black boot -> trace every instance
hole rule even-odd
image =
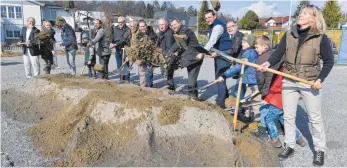
[[[294,153],[294,149],[293,149],[289,147],[285,147],[281,153],[279,155],[278,153],[278,157],[280,158],[280,160],[286,159]]]
[[[315,151],[314,154],[313,165],[316,166],[320,166],[324,165],[324,152],[322,151]]]
[[[91,79],[92,76],[92,72],[91,69],[89,69],[88,74],[88,75]]]
[[[256,131],[251,132],[251,136],[252,135],[256,137],[265,142],[268,140],[268,136],[267,129],[266,127],[261,126],[259,127],[255,130]]]
[[[168,85],[168,89],[172,91],[175,91],[175,86],[173,85]]]

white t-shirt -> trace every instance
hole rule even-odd
[[[32,30],[32,28],[27,27],[26,34],[26,42],[30,41],[29,40],[29,37]],[[30,54],[29,48],[27,48],[27,55],[30,56],[31,56],[31,52]]]

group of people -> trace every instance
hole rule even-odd
[[[266,36],[261,36],[257,38],[253,35],[245,35],[238,31],[237,21],[230,20],[226,24],[218,19],[214,11],[210,10],[205,13],[205,19],[209,26],[208,41],[203,48],[199,43],[195,34],[191,29],[183,27],[179,19],[174,18],[169,21],[163,18],[158,19],[160,33],[157,35],[149,25],[143,20],[131,21],[128,27],[125,23],[125,17],[118,17],[118,26],[112,26],[107,18],[104,25],[101,20],[95,20],[95,30],[91,31],[90,40],[86,41],[86,47],[93,49],[88,65],[95,65],[95,55],[100,56],[100,62],[103,66],[102,78],[108,79],[108,63],[113,49],[115,49],[116,67],[119,68],[126,63],[129,67],[129,60],[133,60],[139,67],[140,87],[153,87],[153,68],[160,68],[167,81],[168,89],[175,90],[175,85],[173,79],[174,71],[179,67],[188,69],[188,95],[193,99],[198,99],[198,88],[197,81],[202,63],[205,57],[214,58],[215,74],[215,80],[218,89],[217,93],[216,104],[224,109],[226,97],[232,96],[236,97],[240,80],[241,64],[224,59],[214,52],[208,52],[213,48],[222,51],[235,58],[245,59],[249,62],[259,64],[261,68],[256,68],[245,65],[240,96],[242,100],[248,92],[258,90],[264,103],[257,109],[260,116],[259,131],[263,130],[270,138],[267,144],[272,147],[282,147],[278,134],[277,122],[284,126],[285,140],[284,148],[277,157],[285,159],[293,154],[296,145],[305,146],[306,142],[297,128],[295,122],[299,98],[301,97],[305,103],[312,129],[313,142],[315,147],[313,165],[320,166],[324,164],[324,153],[326,149],[326,142],[321,109],[321,84],[329,74],[334,64],[333,54],[328,39],[325,34],[326,26],[321,10],[315,6],[310,5],[302,8],[296,24],[283,36],[279,44],[275,49],[271,47],[271,40]],[[52,46],[50,46],[54,41],[54,32],[46,21],[41,32],[34,27],[36,21],[32,18],[28,18],[28,27],[23,28],[21,38],[23,47],[25,68],[27,77],[31,77],[30,64],[34,69],[34,76],[39,75],[38,54],[42,50],[41,54],[46,63],[45,71],[49,73],[51,62]],[[156,47],[160,48],[168,66],[159,65],[146,57],[136,57],[123,51],[124,47],[133,45],[145,37],[153,43]],[[63,47],[66,53],[66,57],[73,74],[76,74],[75,58],[77,47],[76,37],[74,31],[63,18],[57,17],[56,26],[62,30]],[[294,76],[314,82],[313,86],[308,85],[267,72],[267,68],[272,68]],[[237,80],[231,92],[227,88],[226,79],[231,77]],[[130,74],[120,75],[120,81],[130,81]],[[185,41],[184,46],[174,39],[179,36]],[[45,40],[38,38],[40,42],[35,42],[36,37],[41,36],[46,36]],[[240,113],[245,112],[240,107]]]

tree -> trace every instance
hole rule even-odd
[[[169,1],[166,2],[167,10],[173,11],[177,11],[173,3]]]
[[[187,10],[187,13],[189,17],[197,16],[197,11],[193,6],[189,6]]]
[[[154,12],[157,12],[161,10],[159,2],[156,0],[152,2],[154,3],[153,4]]]
[[[161,11],[167,10],[168,9],[167,2],[165,1],[163,1],[163,3],[161,7]]]
[[[205,16],[206,11],[210,9],[209,8],[208,4],[206,0],[203,0],[201,4],[201,5],[198,17],[198,29],[201,30],[208,30],[208,25],[204,18]]]
[[[153,5],[152,5],[148,3],[146,9],[146,13],[145,18],[153,18],[154,16],[154,9]]]
[[[298,5],[296,10],[293,16],[295,19],[300,13],[300,11],[303,6],[305,6],[310,5],[310,1],[308,0],[301,0],[299,5]]]
[[[140,12],[139,13],[139,16],[144,17],[145,17],[146,13],[146,3],[145,5],[144,1],[138,1],[136,4],[136,11]]]
[[[241,28],[245,29],[250,30],[254,29],[262,25],[259,23],[259,19],[257,15],[254,11],[250,10],[246,13],[246,15],[241,19],[240,23],[241,21]]]
[[[325,4],[322,11],[323,12],[323,16],[325,20],[328,27],[331,28],[337,28],[341,20],[342,22],[343,16],[343,12],[342,14],[341,9],[337,1],[328,0]]]

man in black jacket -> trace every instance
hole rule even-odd
[[[185,36],[182,38],[186,40],[186,42],[187,46],[182,46],[176,41],[174,45],[170,48],[169,54],[175,52],[181,48],[179,47],[184,47],[183,51],[184,50],[180,55],[181,57],[180,61],[180,65],[183,69],[183,67],[187,67],[188,75],[188,96],[189,96],[194,99],[198,99],[197,83],[197,79],[199,74],[200,68],[202,64],[204,54],[200,53],[195,49],[200,47],[200,46],[196,37],[193,31],[188,28],[182,27],[181,23],[179,19],[174,18],[171,22],[171,28],[174,30],[175,34]]]
[[[112,43],[110,44],[110,48],[115,48],[115,53],[116,63],[117,69],[119,69],[124,61],[126,57],[126,56],[125,52],[123,57],[123,53],[122,49],[130,37],[130,30],[128,26],[126,26],[125,19],[123,16],[119,16],[121,17],[118,17],[118,25],[113,27],[112,28],[111,39],[112,37]],[[121,82],[123,80],[129,81],[130,79],[130,73],[127,75],[121,75],[120,78]]]
[[[32,16],[27,19],[27,26],[22,28],[20,36],[20,42],[17,43],[17,45],[23,45],[23,58],[25,69],[26,77],[31,79],[32,75],[31,66],[33,69],[33,76],[37,76],[40,75],[40,66],[39,57],[40,53],[38,44],[32,43],[31,43],[38,35],[40,31],[35,26],[35,20]]]
[[[241,51],[242,47],[242,40],[244,36],[244,34],[240,32],[239,33],[238,26],[235,20],[229,20],[227,23],[227,31],[230,36],[231,42],[232,44],[231,49],[231,53],[230,55],[235,58],[239,58],[238,57]]]
[[[159,36],[157,42],[157,46],[162,49],[163,55],[167,56],[166,55],[172,46],[175,42],[172,29],[169,28],[168,23],[164,18],[160,18],[158,22],[159,22],[159,29],[160,31]],[[173,82],[174,69],[172,68],[168,69],[166,73],[166,71],[162,66],[161,69],[162,75],[165,75],[167,79],[168,89],[171,90],[175,90],[174,81]]]

